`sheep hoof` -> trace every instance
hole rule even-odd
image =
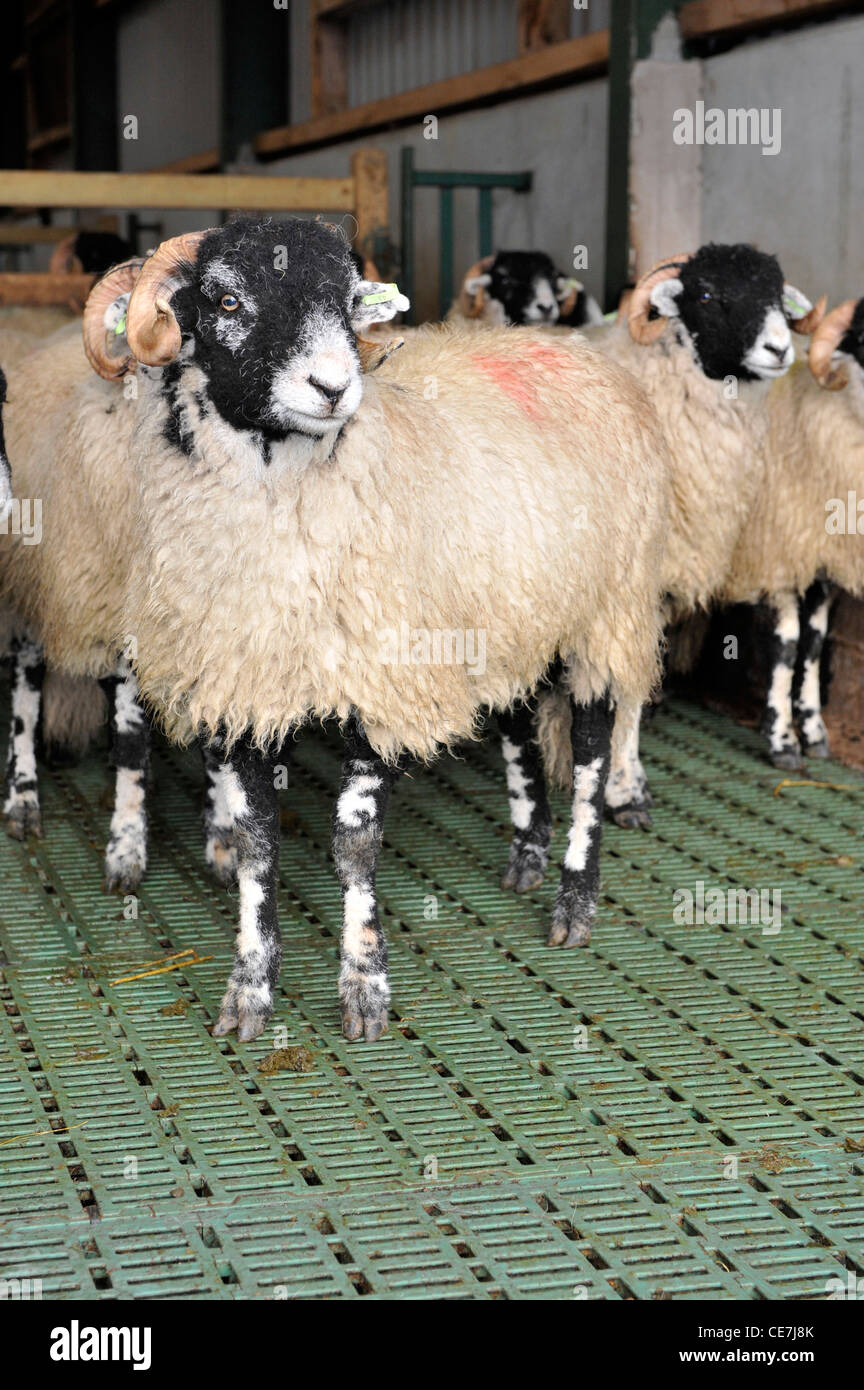
[[[342,1031],[345,1038],[350,1041],[355,1041],[363,1039],[368,1042],[375,1041],[387,1031],[389,1021],[385,1009],[379,1013],[363,1015],[343,1009],[342,1014]]]
[[[236,1028],[239,1020],[235,1013],[223,1009],[211,1030],[211,1036],[223,1036],[228,1034]]]
[[[221,1012],[211,1031],[211,1036],[223,1036],[230,1033],[236,1029],[238,1041],[243,1042],[252,1041],[263,1033],[269,1020],[269,1016],[257,1012],[245,1011],[241,1010],[239,1016],[231,1010]]]
[[[39,839],[43,838],[40,810],[38,801],[21,797],[6,805],[5,811],[7,835],[16,840],[24,841],[30,837]]]
[[[541,886],[544,879],[544,869],[535,864],[520,869],[517,864],[509,864],[500,881],[502,889],[511,890],[519,894],[527,893]]]
[[[806,744],[804,748],[804,754],[805,758],[826,759],[830,757],[830,749],[827,737],[813,744]]]
[[[141,883],[146,866],[146,857],[139,846],[124,850],[112,840],[106,849],[105,862],[105,891],[126,894],[134,893]]]
[[[221,886],[228,888],[236,886],[238,879],[238,854],[236,846],[223,835],[212,835],[207,838],[205,849],[205,859],[214,877]]]
[[[546,848],[536,844],[524,844],[514,839],[510,846],[509,859],[500,882],[502,889],[522,894],[535,890],[543,883],[547,864],[548,852]]]
[[[803,766],[803,759],[799,748],[788,747],[770,753],[770,759],[774,767],[782,770],[791,771],[800,770]]]
[[[589,945],[592,927],[590,923],[578,922],[569,925],[565,923],[554,923],[547,938],[547,945],[568,948]]]
[[[374,1041],[387,1031],[389,999],[384,991],[372,985],[362,977],[345,982],[343,977],[340,1002],[343,1036],[350,1041],[364,1039],[368,1042]]]
[[[615,824],[621,828],[628,829],[646,829],[651,827],[653,823],[651,814],[647,803],[643,805],[632,803],[627,805],[610,808],[610,814]]]

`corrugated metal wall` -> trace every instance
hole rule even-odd
[[[517,55],[517,8],[513,0],[392,0],[359,12],[349,20],[348,63],[349,104],[360,104],[511,58]]]
[[[517,5],[514,0],[388,0],[351,16],[348,22],[349,34],[348,82],[349,104],[358,105],[518,56]],[[571,10],[570,31],[573,38],[608,26],[611,0],[593,0],[583,9]]]

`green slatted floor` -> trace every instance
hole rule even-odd
[[[344,1044],[336,1023],[339,893],[328,858],[328,830],[340,754],[334,741],[310,734],[297,743],[283,825],[281,917],[287,946],[275,1023],[314,1055],[313,1071],[265,1076],[257,1068],[274,1043],[272,1031],[252,1046],[208,1036],[231,958],[236,899],[211,883],[200,852],[200,763],[161,746],[155,758],[153,860],[133,919],[100,886],[111,777],[102,757],[43,778],[44,842],[23,847],[0,837],[0,1278],[40,1278],[45,1298],[195,1298],[380,1297],[676,1299],[824,1298],[828,1281],[864,1267],[864,778],[829,763],[813,775],[846,788],[785,786],[761,758],[755,735],[682,703],[650,722],[643,744],[657,802],[652,833],[606,830],[603,903],[590,949],[564,952],[543,946],[555,879],[521,901],[496,887],[507,846],[506,807],[494,743],[401,782],[393,798],[379,882],[391,950],[395,1020],[376,1045]],[[782,891],[782,931],[766,935],[759,925],[674,925],[672,894],[702,882]],[[191,947],[210,961],[128,983],[110,982]],[[186,1013],[163,1012],[182,998]]]

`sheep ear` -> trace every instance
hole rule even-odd
[[[580,292],[584,290],[584,283],[573,277],[567,277],[560,273],[556,276],[555,287],[555,294],[559,302],[566,299],[571,296],[577,297]]]
[[[485,273],[466,277],[463,286],[468,295],[472,296],[478,293],[482,289],[488,288],[492,282],[492,278],[490,274]]]
[[[824,317],[827,305],[827,296],[822,296],[814,306],[802,292],[788,283],[784,283],[782,301],[784,314],[790,327],[795,331],[803,335],[808,335],[814,332]]]
[[[356,287],[352,320],[353,327],[358,330],[377,322],[390,321],[397,313],[407,311],[410,307],[410,301],[400,293],[396,284],[362,279]]]
[[[675,318],[679,316],[679,310],[677,301],[683,289],[682,282],[676,278],[668,278],[658,282],[651,291],[650,300],[652,306],[662,318]]]

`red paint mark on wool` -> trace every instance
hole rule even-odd
[[[566,351],[537,342],[526,346],[520,357],[507,356],[503,357],[472,353],[472,360],[482,371],[532,419],[537,420],[541,417],[542,409],[536,386],[544,375],[553,376],[574,366],[573,359]]]

